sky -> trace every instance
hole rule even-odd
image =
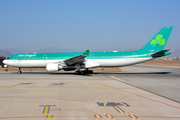
[[[0,0],[0,49],[10,48],[15,49],[19,49],[29,51],[34,51],[55,46],[61,48],[72,49],[82,51],[89,49],[91,51],[106,51],[138,49],[141,48],[153,38],[156,33],[164,26],[174,26],[173,30],[166,46],[166,48],[175,49],[180,49],[180,41],[179,37],[180,31],[180,0]]]

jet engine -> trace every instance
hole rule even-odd
[[[59,71],[61,68],[62,70],[62,66],[60,65],[59,64],[59,63],[49,63],[46,65],[46,69],[48,72]]]

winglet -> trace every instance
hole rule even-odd
[[[89,50],[87,50],[82,54],[84,55],[88,55],[89,54]]]

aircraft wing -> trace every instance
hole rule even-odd
[[[89,50],[86,50],[82,55],[76,56],[63,61],[65,63],[67,64],[65,65],[79,64],[83,63],[85,61],[85,57],[88,56],[89,52]]]

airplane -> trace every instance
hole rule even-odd
[[[90,73],[92,75],[93,71],[88,69],[100,67],[120,67],[132,65],[155,59],[156,58],[164,56],[171,54],[170,49],[164,49],[165,46],[173,28],[173,26],[168,26],[162,28],[145,46],[140,49],[135,51],[123,52],[89,52],[89,50],[87,50],[83,53],[79,52],[67,53],[27,53],[17,54],[10,56],[3,61],[4,64],[18,68],[18,73],[22,73],[21,68],[45,68],[49,72],[59,71],[63,69],[64,71],[68,71],[75,70],[75,74],[85,74]]]

